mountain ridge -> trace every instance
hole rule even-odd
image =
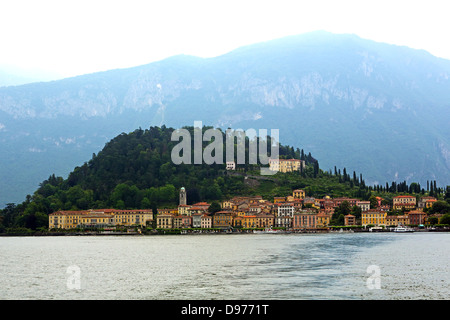
[[[224,128],[229,127],[278,129],[283,143],[311,150],[325,168],[335,165],[364,173],[368,182],[379,183],[395,180],[417,181],[423,183],[428,179],[437,180],[439,184],[448,184],[450,180],[450,131],[448,127],[450,92],[450,60],[435,57],[425,51],[381,43],[360,38],[355,35],[338,35],[325,32],[314,32],[304,35],[292,36],[238,48],[218,57],[208,58],[180,55],[137,67],[117,69],[55,81],[0,89],[0,141],[5,142],[7,155],[0,159],[0,163],[6,164],[20,154],[24,157],[35,156],[43,171],[39,179],[33,178],[36,184],[54,171],[39,156],[48,157],[44,152],[32,152],[28,150],[52,150],[56,174],[63,175],[115,135],[140,127],[165,124],[174,128],[198,120],[205,124]],[[12,143],[13,139],[25,147],[17,148]],[[58,159],[63,154],[71,161]]]

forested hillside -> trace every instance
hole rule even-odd
[[[274,196],[285,196],[291,194],[293,189],[304,188],[308,196],[322,197],[328,195],[333,197],[346,196],[356,197],[367,200],[374,194],[379,194],[388,199],[398,193],[424,194],[426,190],[417,183],[410,184],[393,182],[385,185],[367,186],[361,174],[347,172],[346,168],[324,171],[319,168],[319,162],[310,153],[291,146],[280,145],[279,150],[280,158],[295,158],[305,160],[307,166],[302,172],[286,173],[278,173],[273,176],[259,176],[259,165],[238,165],[236,171],[227,171],[224,164],[183,164],[177,165],[172,162],[171,153],[178,141],[171,141],[172,132],[176,129],[163,127],[149,127],[144,130],[140,128],[128,134],[122,133],[110,141],[97,155],[93,154],[91,159],[73,170],[66,179],[52,175],[40,184],[40,187],[21,204],[8,204],[0,213],[0,228],[26,228],[33,229],[48,227],[48,214],[60,210],[78,210],[107,208],[126,209],[174,207],[178,205],[179,188],[186,187],[188,204],[203,201],[219,201],[239,195],[260,195],[264,198],[272,201]],[[438,196],[443,194],[443,190],[433,183],[427,186],[427,194]],[[194,127],[185,127],[194,137]],[[248,141],[247,137],[246,150],[246,159],[248,159]],[[202,150],[211,142],[205,141]],[[210,128],[203,126],[203,132]]]

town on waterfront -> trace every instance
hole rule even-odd
[[[432,196],[398,195],[388,201],[380,197],[372,196],[366,201],[355,198],[343,197],[333,198],[329,196],[318,198],[307,196],[304,189],[294,189],[291,194],[267,200],[260,196],[236,196],[221,202],[199,202],[188,205],[186,188],[182,187],[179,192],[179,203],[177,207],[169,208],[130,210],[104,209],[77,211],[58,211],[49,215],[49,230],[100,230],[109,234],[119,230],[134,233],[141,233],[145,230],[150,230],[154,233],[191,233],[220,232],[233,233],[250,232],[259,233],[326,232],[338,230],[363,231],[386,231],[396,228],[403,231],[424,230],[436,230],[435,226],[449,218],[430,210],[439,199]],[[297,159],[279,159],[270,162],[269,169],[275,172],[285,173],[302,171],[305,166],[305,161]],[[226,162],[227,172],[236,170],[235,161]],[[447,231],[446,226],[437,230]]]
[[[59,208],[45,215],[46,221],[39,221],[44,227],[34,230],[15,228],[9,229],[0,235],[22,235],[27,234],[40,235],[136,234],[239,233],[309,233],[343,231],[359,232],[372,231],[396,231],[400,232],[423,231],[450,231],[450,206],[448,202],[449,188],[444,192],[431,183],[430,193],[418,188],[405,188],[398,186],[395,193],[370,192],[357,194],[345,193],[340,195],[316,194],[308,188],[299,188],[294,186],[276,192],[262,195],[260,193],[244,194],[237,192],[218,200],[211,200],[191,198],[188,203],[189,188],[181,187],[177,190],[173,188],[173,201],[159,206],[142,204],[138,207],[122,206],[118,207],[110,206]],[[305,160],[290,158],[269,162],[269,170],[276,172],[280,179],[291,177],[302,177],[305,173],[306,164]],[[253,178],[268,179],[262,176],[249,176],[238,168],[236,164],[232,161],[225,164],[225,174],[231,176],[241,175],[241,179]],[[343,179],[363,185],[365,181],[357,178],[355,172],[353,181],[344,169]],[[337,170],[336,176],[341,180],[341,174]],[[48,188],[49,184],[43,184],[42,188]]]
[[[327,196],[320,199],[306,196],[305,191],[300,189],[293,190],[292,194],[282,197],[274,197],[273,201],[266,200],[259,196],[237,196],[220,203],[200,202],[188,205],[185,188],[181,188],[179,205],[175,208],[160,208],[156,213],[149,209],[129,210],[101,209],[78,211],[58,211],[49,215],[49,231],[68,230],[101,231],[107,234],[117,232],[140,233],[149,229],[157,233],[173,233],[224,232],[228,233],[251,232],[266,232],[270,233],[295,232],[324,232],[347,229],[353,231],[387,231],[392,227],[407,226],[411,230],[437,230],[429,226],[438,224],[442,218],[442,214],[426,214],[437,200],[435,197],[425,196],[417,200],[416,196],[404,195],[394,197],[392,206],[380,197],[374,197],[367,201],[347,197],[333,198]],[[338,225],[332,224],[333,218],[337,216]],[[445,231],[446,227],[439,230]]]

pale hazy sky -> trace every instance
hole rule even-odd
[[[0,65],[14,65],[25,69],[36,68],[65,76],[70,76],[117,68],[129,67],[148,63],[178,54],[188,54],[204,57],[217,56],[244,45],[316,30],[324,30],[336,33],[353,33],[363,38],[425,50],[436,56],[450,59],[450,18],[448,1],[382,0],[373,1],[357,0],[264,1],[228,0],[224,1],[204,0],[119,1],[111,0],[0,0]]]

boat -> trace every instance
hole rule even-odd
[[[281,230],[275,230],[271,228],[266,228],[263,230],[253,230],[253,233],[262,234],[270,234],[285,233],[285,231]]]
[[[413,232],[415,231],[411,228],[399,225],[399,226],[395,227],[393,231],[399,233],[409,232]]]

